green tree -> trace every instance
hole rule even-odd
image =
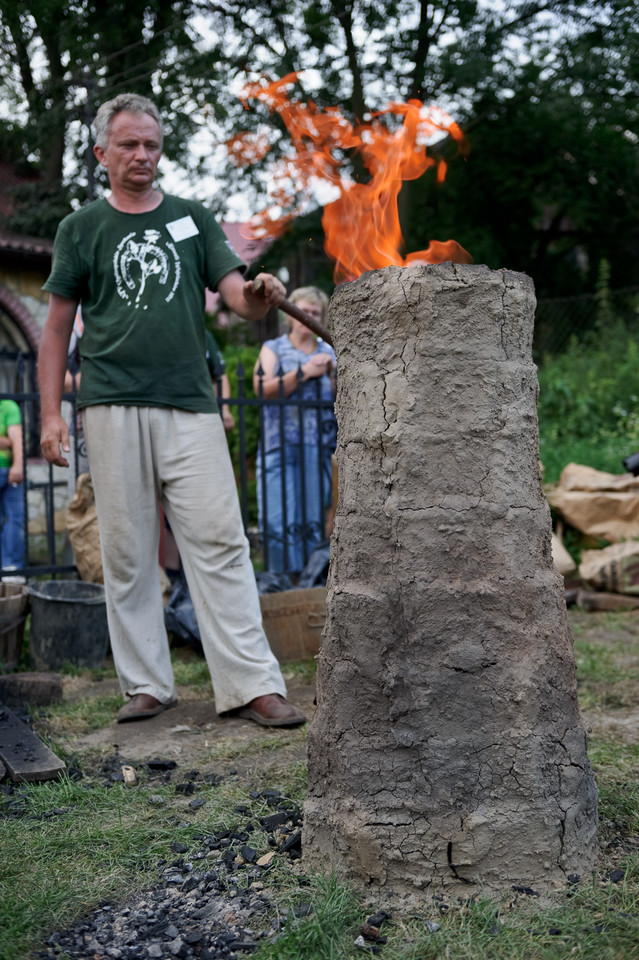
[[[424,222],[439,235],[453,234],[481,263],[527,271],[534,279],[540,297],[594,291],[601,257],[610,261],[612,288],[639,283],[639,161],[637,129],[639,38],[636,28],[638,4],[610,4],[605,17],[583,21],[580,33],[561,37],[555,44],[546,47],[529,38],[510,67],[509,83],[475,91],[462,119],[470,149],[465,161],[451,163],[444,191],[437,188],[428,176],[411,188],[410,216],[405,231],[409,245],[416,243]]]
[[[431,173],[405,185],[400,196],[400,210],[407,251],[424,248],[432,237],[457,239],[480,263],[526,271],[533,276],[540,296],[594,290],[597,265],[603,255],[612,263],[612,286],[639,282],[638,233],[637,79],[639,3],[614,0],[598,6],[555,0],[489,7],[472,2],[347,3],[340,0],[305,5],[302,32],[298,4],[280,4],[274,16],[278,26],[270,43],[265,33],[269,5],[257,4],[250,28],[266,74],[275,77],[303,67],[296,96],[313,99],[320,105],[338,104],[347,118],[365,118],[391,100],[415,97],[447,107],[464,128],[470,149],[464,160],[450,141],[434,146],[450,159],[447,181],[442,188]],[[320,234],[319,217],[310,211],[272,248],[271,263]],[[243,118],[229,102],[228,115],[247,127],[270,124],[274,157],[289,141],[264,105],[253,103]],[[228,31],[241,32],[244,4],[225,4]],[[251,77],[248,60],[242,66]]]
[[[52,206],[56,215],[75,198],[82,200],[93,191],[94,164],[89,129],[98,102],[129,89],[155,97],[165,109],[168,130],[167,151],[172,156],[181,155],[195,127],[181,106],[190,98],[197,102],[203,81],[195,63],[199,56],[192,46],[196,35],[187,23],[194,6],[182,0],[116,0],[107,4],[59,0],[0,0],[0,62],[3,68],[0,90],[9,118],[2,121],[2,140],[12,142],[14,163],[27,164],[40,176],[16,198],[23,203],[7,226],[36,234],[51,235],[51,221],[42,208]],[[184,51],[194,64],[190,83],[184,80],[181,58]],[[65,175],[65,161],[69,161],[69,173]]]

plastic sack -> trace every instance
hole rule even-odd
[[[294,588],[292,582],[287,574],[266,571],[256,572],[256,581],[259,595],[281,592],[289,590]]]
[[[76,567],[82,580],[97,583],[104,583],[97,515],[91,474],[85,473],[78,476],[75,493],[67,509],[67,529]]]
[[[552,532],[552,553],[553,561],[556,567],[563,576],[567,576],[576,570],[576,566],[575,562],[557,534]]]
[[[185,580],[180,578],[175,583],[164,609],[164,618],[167,631],[185,642],[198,652],[202,652],[202,647],[199,629],[195,615],[192,599]]]
[[[330,546],[327,540],[318,546],[311,554],[307,563],[301,573],[297,586],[300,590],[325,585],[327,581],[330,558]]]

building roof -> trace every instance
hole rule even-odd
[[[5,261],[9,258],[14,262],[19,261],[25,264],[31,264],[37,261],[41,264],[50,260],[53,247],[53,240],[27,236],[10,232],[2,227],[3,222],[10,216],[14,209],[13,190],[19,186],[37,181],[39,176],[35,174],[26,175],[17,173],[13,165],[8,162],[0,162],[0,253]]]
[[[42,258],[50,260],[53,249],[53,241],[41,238],[36,238],[10,233],[0,229],[0,251],[14,256],[21,256],[26,259],[33,258]]]
[[[235,222],[222,222],[221,225],[228,240],[239,257],[248,265],[250,265],[255,262],[272,242],[269,238],[258,239],[250,237],[250,232],[247,224]]]
[[[8,232],[0,228],[0,251],[16,256],[50,258],[53,250],[53,240],[25,236]],[[246,225],[234,222],[222,222],[221,226],[232,247],[240,258],[248,265],[254,263],[261,255],[269,244],[270,240],[254,240],[246,236]],[[2,194],[0,185],[0,213],[1,207]]]
[[[221,222],[221,226],[234,251],[247,266],[251,266],[263,253],[272,241],[268,238],[264,239],[251,239],[247,224],[235,222]],[[214,313],[220,309],[220,298],[217,293],[207,290],[205,307],[206,313]]]
[[[38,179],[36,174],[27,176],[16,173],[12,164],[0,161],[0,255],[5,263],[26,267],[35,266],[48,270],[53,252],[53,240],[33,237],[13,233],[3,229],[2,222],[11,214],[13,207],[12,191],[16,186]],[[247,225],[239,222],[222,222],[221,226],[228,240],[240,259],[249,266],[258,259],[270,243],[269,239],[251,239]],[[211,313],[219,309],[219,295],[207,290],[206,297],[206,310]]]
[[[5,161],[0,161],[0,218],[4,218],[10,215],[13,211],[13,206],[12,191],[19,186],[37,181],[40,176],[36,173],[32,173],[28,175],[17,173],[13,164]]]

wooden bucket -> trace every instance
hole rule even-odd
[[[29,598],[26,586],[0,582],[0,663],[3,669],[13,670],[18,666],[24,633],[24,628],[29,609]]]

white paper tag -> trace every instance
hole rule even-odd
[[[195,236],[199,233],[198,229],[190,215],[166,224],[166,227],[174,241],[177,242]]]

